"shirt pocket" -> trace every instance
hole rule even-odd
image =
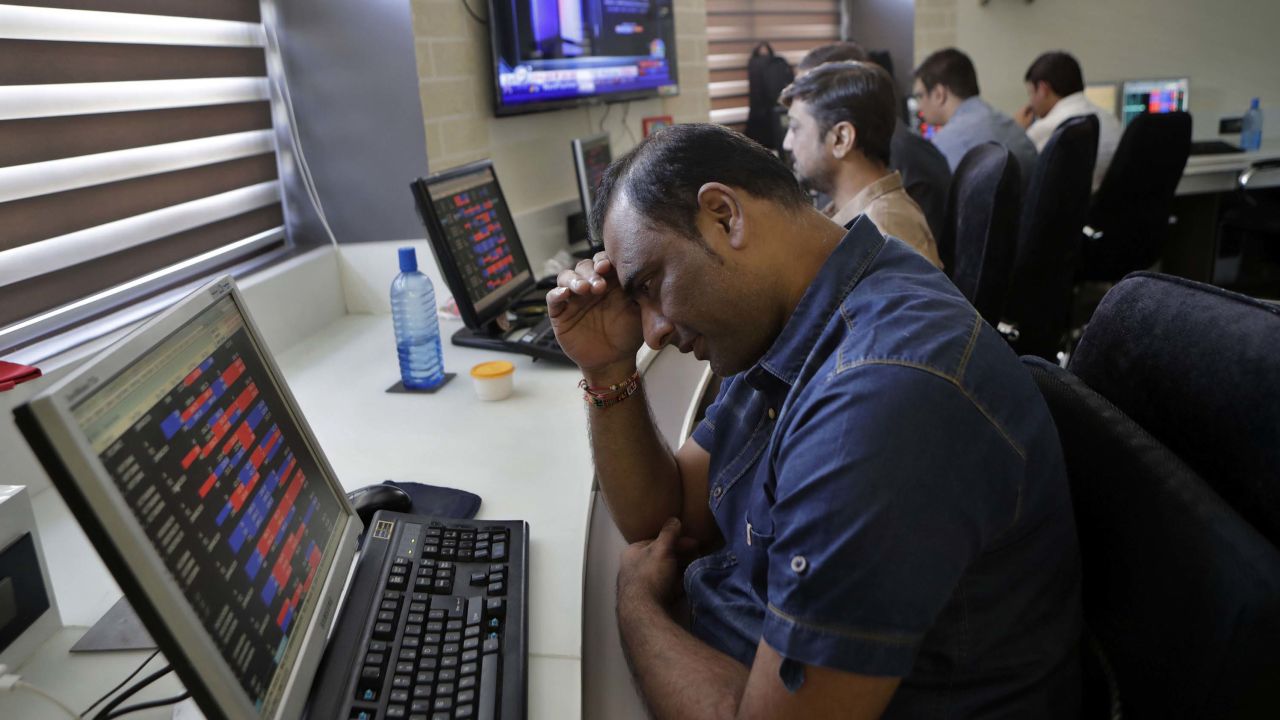
[[[744,520],[743,536],[747,547],[743,553],[749,564],[752,589],[763,604],[768,602],[769,553],[776,537],[771,512],[771,506],[761,492],[748,507]]]

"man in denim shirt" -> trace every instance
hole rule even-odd
[[[681,125],[650,137],[608,169],[599,189],[591,223],[606,252],[562,274],[547,301],[560,343],[583,371],[596,470],[615,522],[630,542],[618,578],[618,615],[622,641],[642,693],[656,717],[1074,717],[1078,714],[1079,564],[1071,507],[1057,435],[1042,399],[1012,352],[944,276],[917,253],[859,217],[848,232],[813,209],[785,167],[760,147],[717,125]],[[727,380],[693,439],[674,452],[662,445],[634,370],[640,342],[694,352]],[[687,631],[670,614],[680,589],[677,554],[696,547],[703,553],[683,574],[693,616]]]

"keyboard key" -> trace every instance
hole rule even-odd
[[[483,598],[476,596],[468,598],[466,621],[466,625],[470,626],[477,625],[481,622],[483,614]]]
[[[430,684],[415,685],[412,695],[414,699],[430,699],[432,695],[432,685]]]
[[[392,599],[385,599],[381,601],[380,610],[389,611],[394,611],[398,609],[400,601]]]
[[[404,705],[389,705],[386,710],[386,718],[393,720],[401,719],[406,717],[406,709]]]
[[[418,656],[418,651],[413,648],[409,648],[401,647],[398,652],[398,660],[412,661],[416,660]]]
[[[420,624],[424,622],[425,618],[423,613],[412,613],[412,612],[407,615],[406,622],[412,624]]]
[[[465,629],[463,634],[464,638],[472,638],[479,637],[480,631],[479,625],[468,625]]]
[[[433,590],[443,593],[452,593],[453,583],[452,579],[445,578],[434,580],[431,586]]]
[[[388,622],[379,622],[375,624],[373,631],[373,636],[384,639],[389,639],[394,633],[394,626]]]
[[[376,618],[378,622],[386,622],[388,623],[396,621],[397,613],[390,611],[383,610],[378,612]]]
[[[437,711],[448,711],[452,709],[452,698],[448,697],[437,697],[433,704],[433,708]]]
[[[427,713],[431,711],[431,702],[424,700],[413,701],[410,707],[410,711],[414,713]]]
[[[491,545],[490,556],[492,560],[503,560],[506,558],[507,550],[507,546],[505,542],[495,542]]]
[[[405,626],[405,636],[420,636],[423,630],[422,625],[410,624]]]
[[[459,690],[466,690],[473,689],[476,685],[476,678],[474,674],[462,675],[457,684]],[[472,668],[474,671],[474,663],[471,663]],[[465,665],[463,670],[465,673]]]
[[[409,606],[409,613],[427,613],[427,604],[424,602],[412,602]]]
[[[470,574],[470,585],[475,586],[482,586],[488,583],[488,574],[484,571],[477,571]],[[392,602],[392,608],[389,609],[394,609],[396,603]],[[384,601],[384,609],[387,603],[392,601]]]
[[[458,643],[447,643],[442,646],[441,653],[444,657],[457,655],[462,651]]]
[[[366,654],[364,661],[366,665],[371,665],[380,666],[385,662],[386,658],[382,653],[373,653],[371,652]]]
[[[464,628],[462,620],[458,619],[450,619],[445,625],[446,631],[456,631],[460,632]]]
[[[451,699],[455,691],[455,685],[452,683],[437,683],[435,690],[437,700],[443,697],[447,697]]]
[[[491,582],[487,587],[487,594],[493,596],[505,595],[505,583],[501,582]]]
[[[478,717],[482,720],[492,720],[496,717],[498,704],[498,688],[497,684],[498,666],[498,656],[494,654],[486,654],[483,658],[478,697]]]
[[[419,662],[419,670],[429,670],[433,671],[437,669],[438,665],[438,658],[432,657],[424,657]]]
[[[461,661],[464,663],[473,663],[478,660],[478,650],[464,650],[461,656]]]
[[[413,672],[415,666],[412,661],[401,661],[396,664],[395,673],[408,674]]]
[[[436,633],[428,633],[422,636],[422,640],[423,644],[432,644],[437,645],[441,643],[442,638],[440,634]]]
[[[395,689],[388,695],[390,703],[407,703],[409,700],[409,691],[402,689]]]
[[[412,684],[411,682],[412,678],[407,675],[394,675],[392,681],[392,687],[406,689],[410,688]]]
[[[421,671],[416,674],[414,680],[417,687],[431,686],[435,681],[435,672],[431,671]]]
[[[452,632],[446,632],[443,639],[445,643],[451,643],[456,644],[462,641],[461,633],[456,631]]]
[[[486,656],[490,654],[498,652],[500,648],[500,643],[497,637],[490,636],[483,641],[482,651]]]
[[[454,682],[457,678],[457,671],[453,669],[446,669],[440,671],[437,676],[437,682]]]
[[[382,641],[375,640],[370,642],[367,648],[369,652],[382,653],[386,652],[387,648],[387,644]]]
[[[445,611],[442,606],[441,608],[429,610],[428,615],[428,620],[437,620],[442,621],[446,619]]]
[[[466,681],[468,676],[474,676],[478,670],[478,666],[476,662],[465,662],[459,667],[459,672],[462,677],[460,683],[460,687],[463,687],[462,683]]]
[[[473,702],[475,698],[475,691],[471,689],[463,690],[460,689],[455,698],[455,702],[460,704]]]
[[[475,717],[474,710],[474,705],[470,704],[463,704],[458,706],[456,711],[454,717],[460,720],[469,720]],[[463,702],[460,699],[459,702]]]
[[[457,668],[459,664],[459,656],[444,656],[439,659],[441,669],[442,668]]]
[[[479,637],[471,637],[463,641],[462,646],[463,650],[476,650],[479,646]]]

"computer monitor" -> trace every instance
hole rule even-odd
[[[582,203],[583,211],[589,214],[594,203],[596,188],[612,160],[609,137],[606,133],[589,137],[573,139],[571,143],[580,198]]]
[[[1092,103],[1118,119],[1119,115],[1117,101],[1120,88],[1118,84],[1113,82],[1087,83],[1084,90],[1086,98]]]
[[[1164,113],[1178,111],[1187,111],[1189,107],[1189,81],[1186,77],[1177,79],[1131,80],[1123,83],[1121,108],[1123,124],[1127,125],[1134,117],[1143,113]]]
[[[19,426],[160,649],[209,718],[295,718],[301,716],[354,555],[360,524],[245,308],[233,282],[226,277],[182,301],[14,412]]]
[[[491,162],[483,160],[414,181],[412,187],[418,209],[426,226],[433,255],[454,297],[460,314],[469,329],[475,332],[498,334],[496,324],[511,304],[535,286],[536,282]],[[455,336],[455,343],[467,344]]]

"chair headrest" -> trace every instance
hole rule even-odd
[[[1101,302],[1070,362],[1069,369],[1180,456],[1276,545],[1280,540],[1280,307],[1201,283],[1154,273],[1133,273],[1113,288]]]

